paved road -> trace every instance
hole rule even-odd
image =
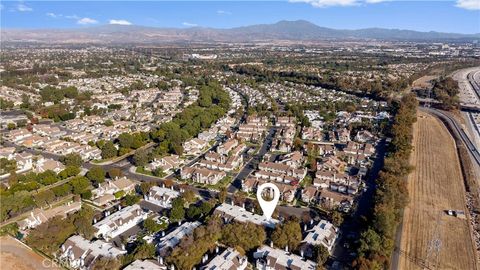
[[[269,150],[272,144],[273,138],[276,132],[277,132],[277,128],[273,126],[269,130],[268,134],[264,140],[262,145],[258,152],[250,159],[236,176],[226,190],[230,193],[235,193],[235,191],[241,188],[242,181],[255,169],[257,168],[258,164],[262,161],[263,157]]]
[[[366,191],[359,195],[357,202],[357,206],[352,214],[348,217],[345,220],[340,228],[340,232],[346,232],[353,235],[355,239],[358,239],[362,228],[363,230],[362,221],[363,217],[369,216],[369,211],[371,211],[376,185],[375,181],[378,177],[379,172],[383,167],[386,148],[386,143],[383,138],[376,146],[376,157],[372,166],[369,171],[366,181]],[[336,260],[349,263],[353,258],[350,254],[351,252],[355,252],[355,250],[350,250],[344,247],[345,243],[351,244],[344,233],[342,233],[336,244],[332,253],[333,256]]]

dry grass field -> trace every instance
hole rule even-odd
[[[405,210],[402,234],[400,264],[398,269],[478,269],[469,225],[467,220],[446,215],[443,210],[450,209],[466,211],[465,202],[465,192],[460,165],[454,141],[445,126],[438,120],[432,116],[423,112],[419,112],[417,122],[414,127],[414,150],[412,154],[411,162],[415,169],[409,176],[408,185],[410,202]]]
[[[49,260],[44,258],[26,247],[11,237],[7,236],[2,236],[0,239],[0,269],[11,270],[9,269],[20,270],[45,270],[49,269],[52,270],[63,269],[57,266]]]

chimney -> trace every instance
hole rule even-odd
[[[162,184],[162,188],[165,188],[165,184],[163,182]]]
[[[122,251],[123,250],[125,250],[125,245],[123,243],[121,246]]]
[[[173,264],[170,266],[170,270],[175,270],[175,266]]]
[[[313,219],[310,220],[310,225],[313,225]]]
[[[161,231],[163,232],[161,234],[163,238],[165,235],[165,231]]]
[[[162,265],[163,265],[163,258],[160,256],[158,256],[158,263]]]
[[[234,206],[234,203],[232,198],[231,203],[231,205]]]
[[[220,247],[216,246],[215,251],[215,253],[218,253],[219,252],[219,248]]]
[[[121,205],[119,203],[118,208],[118,210],[121,210]]]
[[[270,247],[273,248],[273,241],[270,241]]]
[[[245,203],[242,203],[242,208],[245,209]]]
[[[285,248],[285,252],[288,253],[289,251],[288,244]]]
[[[93,220],[93,224],[97,223],[97,219],[95,217]]]
[[[307,231],[307,224],[304,224],[304,231]]]
[[[302,248],[300,251],[300,255],[303,259],[304,257],[304,252]]]

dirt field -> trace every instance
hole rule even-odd
[[[49,260],[45,259],[41,256],[19,243],[14,239],[10,237],[0,237],[0,269],[30,270],[34,269],[43,270],[49,269],[51,270],[62,269],[55,266]]]
[[[474,248],[467,220],[446,215],[443,211],[447,209],[461,210],[466,211],[464,186],[459,162],[454,141],[443,124],[436,118],[420,111],[414,129],[414,145],[415,149],[412,155],[411,163],[415,166],[414,172],[409,176],[408,183],[410,202],[405,210],[401,246],[401,252],[399,269],[478,269],[475,257]],[[432,251],[428,252],[430,246]]]
[[[416,80],[412,83],[412,88],[415,89],[429,89],[433,86],[432,85],[431,81],[437,78],[439,76],[431,75],[429,76],[424,76]]]

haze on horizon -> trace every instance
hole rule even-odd
[[[1,5],[1,28],[40,29],[79,28],[110,24],[179,28],[201,27],[216,28],[231,28],[259,24],[269,24],[284,20],[307,20],[319,26],[337,29],[357,29],[378,27],[379,28],[445,32],[469,34],[480,33],[480,0],[436,1],[399,1],[365,0],[295,0],[291,1],[144,1],[137,2],[129,1],[3,1]]]

